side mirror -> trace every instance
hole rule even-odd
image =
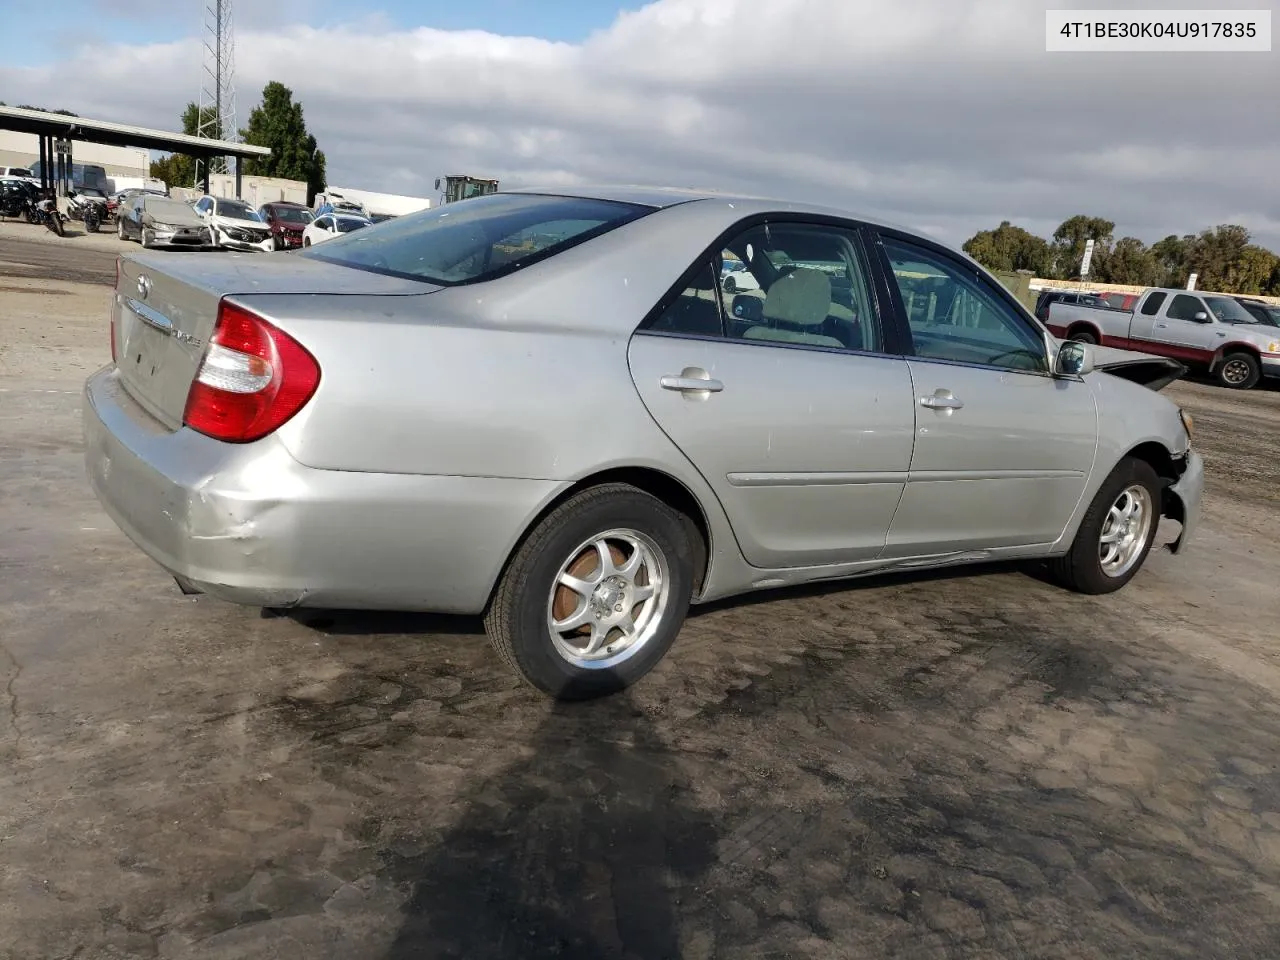
[[[1092,372],[1096,366],[1092,347],[1088,344],[1075,341],[1065,341],[1060,345],[1055,359],[1054,368],[1055,374],[1063,376],[1082,377]]]
[[[1209,315],[1203,311],[1199,311],[1194,314],[1193,318],[1196,322],[1205,323],[1209,322]]]

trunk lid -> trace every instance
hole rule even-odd
[[[336,265],[291,254],[159,254],[145,253],[121,258],[118,283],[112,305],[117,369],[126,391],[170,430],[181,426],[188,394],[215,326],[219,303],[224,296],[255,294],[285,294],[305,296],[378,295],[419,295],[441,289],[433,285]]]

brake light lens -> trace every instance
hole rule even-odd
[[[215,329],[188,396],[184,416],[184,424],[194,430],[225,442],[244,443],[255,441],[275,431],[303,408],[319,386],[320,370],[315,358],[297,341],[261,317],[224,299],[220,304]]]

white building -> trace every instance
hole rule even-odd
[[[74,163],[99,165],[104,168],[107,177],[148,177],[150,172],[150,153],[147,149],[104,145],[72,140],[72,159]],[[37,135],[4,130],[0,130],[0,166],[19,166],[29,168],[37,163],[39,158],[39,139]]]

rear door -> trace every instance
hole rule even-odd
[[[693,267],[631,340],[628,360],[637,391],[658,424],[700,472],[722,502],[746,561],[759,568],[776,568],[871,560],[880,554],[907,477],[914,432],[910,376],[904,359],[888,354],[857,229],[847,223],[774,221],[746,226],[719,251]],[[761,289],[729,296],[720,290],[721,261],[731,256],[744,261]]]
[[[910,337],[908,364],[914,392],[915,440],[908,480],[886,542],[885,559],[944,556],[985,549],[1051,543],[1061,535],[1083,492],[1094,461],[1098,428],[1095,402],[1089,385],[1080,380],[1058,379],[1049,375],[1047,346],[1042,334],[1004,292],[966,261],[935,245],[885,230],[879,237],[880,262],[888,277],[891,300]]]

